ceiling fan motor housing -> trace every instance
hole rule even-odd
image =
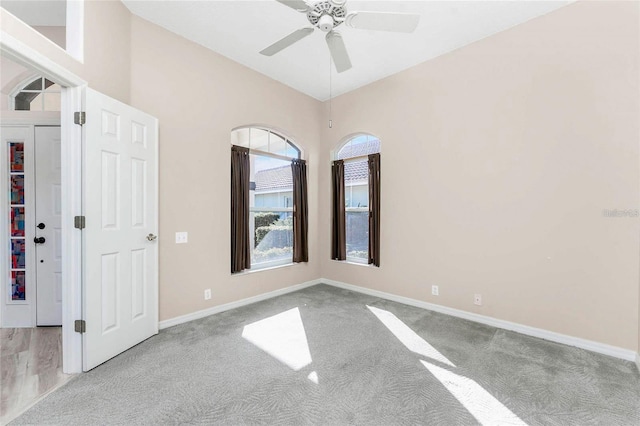
[[[346,16],[346,10],[344,7],[345,1],[337,0],[322,0],[313,4],[307,13],[307,17],[310,23],[325,32],[328,32],[342,23]]]
[[[332,30],[334,26],[334,22],[333,18],[329,15],[324,14],[318,21],[318,26],[322,31],[327,32]]]

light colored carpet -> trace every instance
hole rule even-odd
[[[320,284],[307,289],[167,329],[116,358],[76,378],[15,420],[12,424],[150,424],[274,424],[375,425],[412,424],[446,425],[497,424],[560,425],[640,425],[640,376],[633,363],[352,292]]]

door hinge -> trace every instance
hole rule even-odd
[[[85,333],[86,331],[86,322],[83,320],[75,320],[74,325],[75,332],[81,333]]]
[[[74,123],[78,125],[84,125],[86,122],[86,113],[83,111],[79,112],[75,112],[74,115]]]
[[[75,216],[74,219],[74,227],[81,230],[85,228],[85,216]]]

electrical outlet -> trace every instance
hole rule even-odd
[[[175,236],[175,240],[176,244],[187,243],[188,241],[188,233],[186,232],[176,232]]]
[[[439,287],[436,285],[432,285],[432,295],[437,296],[439,295]]]
[[[206,300],[210,300],[212,296],[211,289],[205,289],[204,292],[204,299]]]
[[[475,294],[474,297],[474,304],[480,306],[482,305],[482,295],[480,294]]]

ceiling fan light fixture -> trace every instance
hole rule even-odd
[[[341,7],[345,5],[346,1],[347,0],[329,0],[330,3],[335,7]]]
[[[335,24],[334,20],[331,15],[325,14],[319,20],[317,26],[324,32],[328,32],[332,30],[334,28]]]

